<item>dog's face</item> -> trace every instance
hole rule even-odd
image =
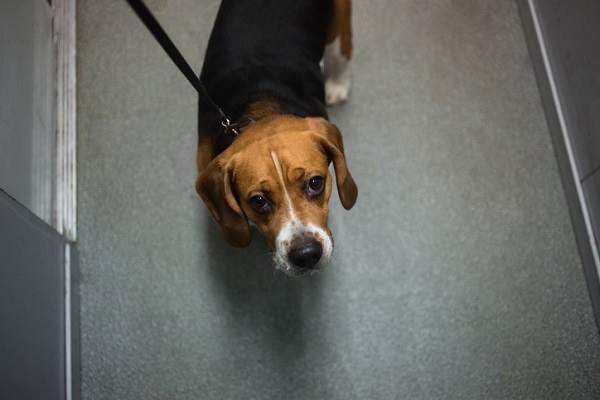
[[[236,247],[243,247],[249,245],[251,238],[248,220],[252,221],[266,237],[273,253],[277,267],[290,275],[300,275],[308,271],[323,268],[329,261],[333,248],[333,240],[327,225],[328,213],[328,202],[332,189],[332,177],[329,172],[329,163],[333,162],[339,195],[343,206],[348,209],[354,205],[358,191],[346,165],[341,134],[334,125],[321,118],[300,118],[280,115],[264,118],[250,125],[233,143],[229,148],[211,162],[198,178],[196,185],[197,190],[215,219],[220,224],[227,242]]]

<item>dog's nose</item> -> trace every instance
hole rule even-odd
[[[309,242],[309,243],[297,246],[290,250],[288,256],[291,262],[295,265],[299,267],[312,269],[319,261],[323,254],[323,249],[321,244],[317,242]]]

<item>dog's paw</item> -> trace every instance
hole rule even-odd
[[[327,106],[333,106],[345,102],[348,98],[351,84],[351,80],[347,73],[346,76],[342,76],[335,79],[327,79],[325,83],[325,97]]]

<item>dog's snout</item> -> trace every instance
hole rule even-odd
[[[291,249],[288,255],[289,259],[291,263],[299,267],[311,269],[319,262],[323,254],[323,248],[321,244],[314,241],[312,241],[295,247]]]
[[[274,260],[276,264],[276,268],[281,270],[291,276],[299,276],[308,272],[312,272],[323,269],[329,263],[333,249],[333,241],[328,232],[321,228],[311,224],[305,225],[297,220],[293,220],[284,227],[276,239],[276,251],[274,255]]]

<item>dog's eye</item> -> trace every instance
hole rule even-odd
[[[317,176],[311,178],[308,182],[307,188],[309,193],[309,195],[314,196],[318,195],[323,191],[324,187],[324,181],[323,177]]]
[[[255,196],[250,199],[250,205],[257,211],[262,213],[270,210],[270,206],[268,201],[267,200],[267,199],[262,196]]]

